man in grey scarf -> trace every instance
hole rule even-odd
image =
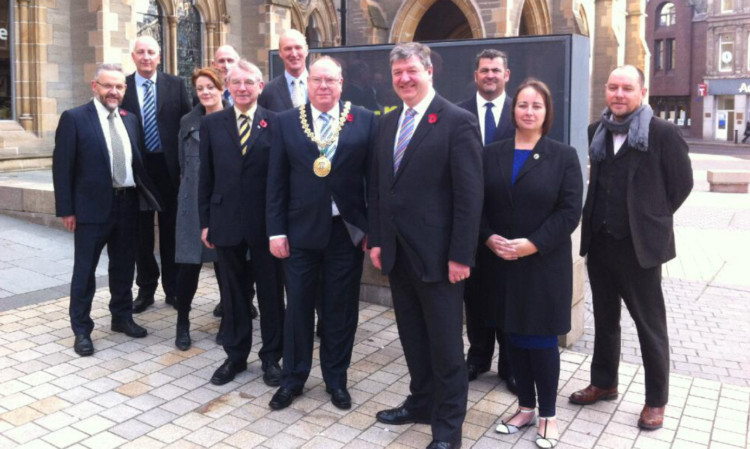
[[[676,256],[673,226],[673,215],[688,196],[693,186],[693,175],[686,142],[673,124],[653,116],[652,108],[643,102],[647,91],[642,70],[626,64],[612,71],[606,85],[606,107],[600,120],[588,126],[591,165],[589,186],[582,221],[581,255],[588,255],[587,266],[593,298],[595,326],[595,343],[590,386],[569,396],[571,402],[583,405],[617,398],[618,366],[620,358],[620,312],[622,298],[635,322],[641,347],[645,374],[645,404],[638,422],[639,427],[649,430],[661,428],[669,387],[669,349],[665,306],[661,284],[661,265]]]

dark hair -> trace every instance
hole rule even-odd
[[[209,67],[202,67],[194,70],[191,76],[191,82],[194,88],[198,78],[201,77],[206,77],[210,79],[218,90],[224,90],[224,84],[221,73],[216,69]]]
[[[517,127],[515,116],[515,110],[520,92],[527,88],[531,88],[541,95],[543,99],[546,111],[544,121],[542,125],[542,135],[548,134],[552,126],[554,117],[552,96],[547,85],[543,82],[534,78],[526,78],[517,89],[512,102],[512,108],[511,121],[514,127]]]
[[[508,58],[506,53],[502,51],[494,49],[483,49],[476,57],[475,66],[475,70],[479,69],[479,64],[481,59],[488,59],[492,60],[497,58],[501,58],[503,62],[504,69],[508,69]]]

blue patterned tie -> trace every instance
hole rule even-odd
[[[488,102],[484,105],[487,108],[485,116],[485,122],[484,131],[485,129],[484,144],[485,146],[489,145],[493,140],[496,130],[496,124],[493,112],[492,113],[493,103]]]
[[[397,172],[404,155],[405,150],[410,141],[414,131],[414,118],[417,112],[414,109],[410,108],[406,110],[404,118],[400,128],[399,136],[396,147],[394,151],[393,168],[395,174]]]
[[[322,121],[322,125],[320,133],[320,138],[323,142],[331,138],[332,132],[332,117],[326,113],[322,113],[319,117],[319,120]],[[333,142],[325,149],[325,153],[326,157],[330,160],[332,159],[337,147],[337,142]]]
[[[154,91],[153,87],[154,83],[150,80],[146,80],[143,85],[144,86],[143,109],[143,117],[145,140],[145,144],[147,151],[152,152],[161,148],[158,128],[156,118],[156,105]]]

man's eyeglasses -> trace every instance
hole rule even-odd
[[[115,89],[118,91],[123,91],[125,90],[127,86],[123,84],[104,84],[98,81],[95,81],[97,84],[106,90],[110,90]]]
[[[337,84],[341,81],[341,78],[336,78],[330,77],[326,78],[316,77],[310,77],[309,79],[309,83],[314,86],[320,86],[324,84],[328,85],[332,85]]]

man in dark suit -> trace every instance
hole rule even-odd
[[[184,82],[178,77],[157,71],[161,56],[158,43],[151,36],[141,36],[136,39],[131,55],[136,66],[136,72],[126,77],[127,89],[121,107],[135,114],[143,124],[144,134],[144,161],[147,172],[155,184],[163,200],[162,211],[158,213],[159,225],[159,245],[162,283],[166,304],[175,305],[176,266],[175,261],[175,236],[177,195],[180,176],[178,157],[178,131],[181,117],[192,109]],[[140,289],[133,305],[133,313],[140,313],[154,303],[154,296],[159,280],[159,267],[154,255],[154,211],[147,211],[139,213],[136,263],[137,271],[136,282]]]
[[[587,265],[593,300],[595,325],[595,344],[591,372],[591,385],[570,395],[570,402],[584,405],[617,398],[618,366],[620,358],[620,315],[622,298],[635,322],[641,347],[645,374],[645,404],[638,422],[639,427],[650,430],[662,427],[665,406],[668,400],[669,362],[669,349],[665,306],[661,284],[661,265],[676,256],[673,226],[673,215],[688,196],[693,186],[693,175],[686,142],[675,125],[654,116],[649,104],[642,104],[646,93],[643,71],[633,66],[625,65],[612,71],[606,85],[606,107],[600,120],[589,126],[591,172],[582,222],[581,255],[587,255]]]
[[[470,278],[467,282],[464,298],[465,305],[467,334],[470,345],[466,362],[469,381],[475,380],[480,374],[489,370],[494,351],[496,339],[499,347],[498,376],[505,380],[509,390],[515,392],[515,382],[510,368],[508,343],[493,317],[493,306],[485,303],[487,296],[481,291],[482,275],[482,261],[494,257],[482,241],[478,246],[476,265]],[[511,119],[511,97],[506,94],[505,88],[510,76],[507,61],[507,56],[504,52],[493,49],[485,49],[477,55],[474,78],[477,88],[476,95],[457,104],[477,117],[482,139],[484,145],[514,137],[515,132]]]
[[[262,365],[264,382],[270,386],[279,386],[281,375],[279,361],[282,355],[284,306],[283,299],[283,285],[278,281],[281,274],[281,265],[269,253],[265,221],[266,197],[266,183],[271,145],[271,128],[275,125],[274,114],[257,105],[257,98],[263,87],[262,74],[254,64],[241,60],[228,71],[227,82],[235,105],[218,113],[207,115],[202,119],[200,130],[201,173],[199,187],[199,213],[203,241],[210,248],[216,247],[223,293],[221,300],[224,313],[222,327],[223,345],[228,357],[211,378],[211,383],[218,385],[226,384],[247,368],[247,361],[252,345],[252,322],[247,292],[250,277],[255,277],[261,317],[260,321],[262,345],[258,355]]]
[[[376,121],[373,112],[340,101],[343,81],[341,65],[330,57],[322,57],[311,66],[308,81],[310,102],[303,110],[293,109],[279,114],[274,136],[269,174],[267,218],[271,252],[284,261],[287,296],[283,372],[282,383],[268,405],[276,410],[288,407],[296,396],[300,395],[312,367],[314,303],[310,298],[310,292],[322,291],[322,305],[319,317],[323,324],[320,346],[320,361],[323,378],[334,405],[342,409],[351,408],[351,398],[347,389],[347,376],[358,318],[359,284],[362,272],[364,239],[368,226],[366,214],[366,177],[370,164],[370,147],[376,134]]]
[[[306,60],[308,53],[308,48],[305,36],[294,28],[283,33],[279,40],[279,56],[284,64],[284,73],[271,80],[265,88],[258,101],[262,107],[277,112],[281,112],[307,103],[307,81],[308,75],[306,67]]]
[[[99,67],[91,84],[94,100],[86,104],[64,112],[60,119],[56,133],[53,157],[53,177],[57,214],[67,229],[75,233],[74,251],[75,255],[70,297],[70,321],[75,336],[74,351],[81,356],[93,355],[94,348],[90,335],[94,327],[90,314],[95,288],[95,272],[103,246],[107,246],[109,257],[109,273],[111,329],[135,338],[146,337],[147,331],[134,322],[132,316],[132,288],[135,259],[134,241],[136,234],[136,223],[139,206],[139,192],[150,206],[159,209],[158,201],[141,161],[140,148],[143,136],[136,117],[119,108],[126,85],[121,66],[113,64],[104,64]]]
[[[482,146],[475,117],[437,95],[432,86],[432,67],[429,47],[418,43],[408,43],[395,46],[390,55],[393,86],[404,105],[381,119],[375,152],[369,202],[371,258],[374,266],[389,276],[398,330],[411,378],[410,395],[400,407],[377,412],[377,420],[386,424],[431,423],[433,440],[427,448],[457,448],[461,446],[461,428],[466,413],[468,385],[462,338],[462,310],[463,282],[469,277],[477,244],[483,193],[481,154]]]

